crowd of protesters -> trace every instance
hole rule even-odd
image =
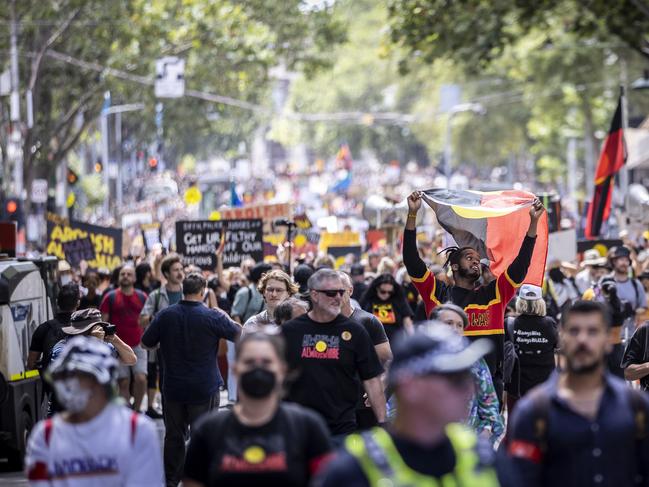
[[[56,318],[40,325],[31,339],[28,367],[39,367],[47,379],[50,418],[34,428],[25,461],[29,480],[35,485],[213,485],[360,486],[403,485],[529,486],[648,485],[649,401],[643,393],[649,389],[648,293],[649,287],[649,234],[641,246],[624,244],[602,255],[595,248],[585,253],[581,262],[549,262],[543,287],[524,284],[543,207],[537,199],[530,209],[530,224],[516,257],[501,275],[493,275],[474,247],[449,248],[442,266],[415,240],[421,193],[410,195],[401,253],[370,254],[334,269],[334,259],[323,254],[289,263],[242,261],[239,267],[223,268],[221,247],[216,249],[217,267],[209,272],[184,264],[181,256],[159,252],[140,262],[130,261],[111,272],[105,269],[83,275],[60,261]],[[164,421],[165,435],[162,457],[154,426],[153,419]]]

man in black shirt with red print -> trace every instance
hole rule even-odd
[[[338,273],[330,269],[321,269],[309,278],[308,285],[313,307],[312,311],[282,325],[282,332],[285,338],[288,363],[291,369],[299,371],[299,377],[291,387],[287,399],[312,409],[321,414],[332,433],[334,443],[340,445],[344,436],[357,429],[355,410],[359,399],[361,380],[379,423],[385,422],[386,411],[385,398],[380,378],[383,369],[367,332],[363,326],[341,314],[342,297],[346,290]]]
[[[465,334],[469,339],[488,338],[494,343],[494,351],[485,357],[493,378],[497,393],[501,398],[503,387],[502,363],[504,356],[504,314],[506,306],[513,297],[525,278],[533,253],[537,232],[537,224],[545,210],[540,200],[535,199],[530,211],[530,225],[517,256],[504,273],[486,285],[475,287],[482,274],[479,254],[475,249],[468,247],[453,249],[448,253],[448,264],[452,269],[455,285],[450,287],[436,280],[419,255],[416,243],[416,217],[422,203],[422,192],[416,190],[408,198],[408,215],[403,238],[403,260],[412,281],[422,297],[428,317],[434,307],[449,301],[463,308],[469,319],[469,324],[465,329]]]

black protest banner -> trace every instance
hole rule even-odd
[[[161,227],[160,223],[156,222],[156,223],[145,224],[141,224],[140,226],[143,238],[144,246],[147,253],[151,251],[156,244],[161,244]]]
[[[88,262],[95,260],[95,252],[93,243],[89,237],[86,237],[62,243],[63,250],[66,260],[74,267],[78,267],[80,262],[84,260]]]
[[[578,240],[577,245],[577,252],[581,254],[587,250],[595,248],[599,251],[600,255],[605,256],[610,248],[623,245],[623,241],[619,239],[596,239],[590,240],[583,239],[585,240]]]
[[[264,256],[263,237],[263,221],[259,219],[236,219],[232,220],[226,220],[176,221],[176,251],[183,256],[183,260],[186,265],[194,265],[206,270],[214,269],[216,265],[215,252],[221,242],[221,238],[225,239],[223,254],[223,265],[227,267],[238,266],[245,258],[251,258],[258,262],[263,261]]]
[[[335,261],[335,266],[337,269],[341,267],[345,263],[347,256],[351,254],[355,257],[357,261],[360,259],[362,251],[361,246],[355,246],[329,246],[327,250],[328,254],[334,257]]]
[[[71,252],[76,252],[80,249],[86,249],[81,252],[84,256],[89,256],[89,251],[85,239],[89,239],[92,244],[94,255],[92,259],[85,259],[88,264],[88,269],[93,270],[104,268],[111,270],[121,265],[122,229],[118,228],[105,227],[66,219],[52,213],[47,213],[47,254],[56,256],[60,259],[68,259],[64,246]],[[79,240],[85,241],[79,244]],[[82,254],[75,254],[75,257]]]

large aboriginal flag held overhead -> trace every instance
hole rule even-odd
[[[533,194],[523,191],[512,190],[485,192],[462,190],[432,189],[423,191],[423,199],[435,211],[439,224],[450,233],[460,247],[467,246],[475,248],[481,256],[492,261],[491,270],[497,276],[503,273],[518,254],[523,240],[527,232],[530,222],[529,210],[535,198]],[[537,237],[531,264],[524,282],[541,286],[543,279],[547,255],[548,241],[548,231],[547,214],[544,212],[538,224]]]
[[[602,222],[607,220],[610,214],[612,193],[615,174],[621,169],[626,160],[626,154],[622,123],[622,96],[620,96],[610,129],[602,149],[595,175],[595,185],[593,197],[588,212],[585,231],[586,238],[597,238],[600,234]]]

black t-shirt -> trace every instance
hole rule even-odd
[[[386,333],[380,321],[373,315],[361,309],[357,308],[351,313],[350,319],[359,323],[364,326],[369,335],[374,346],[379,345],[388,341]]]
[[[405,299],[398,299],[392,298],[386,301],[375,300],[365,303],[364,309],[375,316],[383,325],[388,339],[392,342],[393,340],[403,328],[403,322],[406,317],[411,317],[414,315]]]
[[[87,295],[81,296],[80,303],[78,308],[79,310],[91,308],[96,308],[98,309],[100,305],[102,300],[102,296],[98,294],[94,294],[96,295],[92,298]]]
[[[70,319],[72,313],[66,312],[58,312],[54,318],[45,322],[40,324],[33,333],[29,350],[35,352],[43,353],[41,361],[42,366],[46,366],[49,364],[52,348],[66,335],[60,330],[64,327],[69,325]]]
[[[404,294],[412,312],[414,316],[417,309],[419,293],[413,282],[409,282],[403,285]]]
[[[383,370],[368,333],[362,325],[339,314],[333,321],[326,323],[315,322],[306,314],[282,325],[281,329],[286,341],[286,349],[288,362],[291,369],[299,371],[299,377],[290,387],[288,399],[318,412],[322,415],[333,434],[341,434],[353,432],[356,427],[355,410],[361,390],[361,382],[379,376]]]
[[[353,289],[352,298],[360,302],[368,288],[368,285],[363,282],[354,282],[353,287]]]
[[[439,478],[453,471],[455,467],[455,453],[450,440],[446,437],[438,444],[431,446],[422,446],[403,439],[397,438],[391,435],[396,448],[407,466],[419,473],[428,476]],[[315,484],[319,487],[370,487],[368,480],[355,457],[344,450],[327,465]],[[483,440],[479,440],[479,445],[476,450],[482,465],[488,466],[494,464],[493,448]]]
[[[258,427],[250,427],[243,425],[232,411],[225,410],[206,415],[198,421],[192,432],[184,468],[184,476],[202,483],[207,486],[302,486],[306,486],[321,462],[331,450],[329,435],[324,422],[314,413],[294,404],[280,404],[279,409],[268,424]]]
[[[647,363],[649,360],[649,321],[647,321],[637,328],[627,345],[622,359],[621,366],[624,369],[630,365]],[[649,391],[649,376],[646,376],[640,379],[640,383],[643,390]]]
[[[513,342],[519,359],[520,373],[520,394],[523,395],[532,388],[548,379],[555,367],[554,353],[558,343],[558,335],[556,322],[551,318],[532,315],[521,315],[515,318],[513,328]]]

